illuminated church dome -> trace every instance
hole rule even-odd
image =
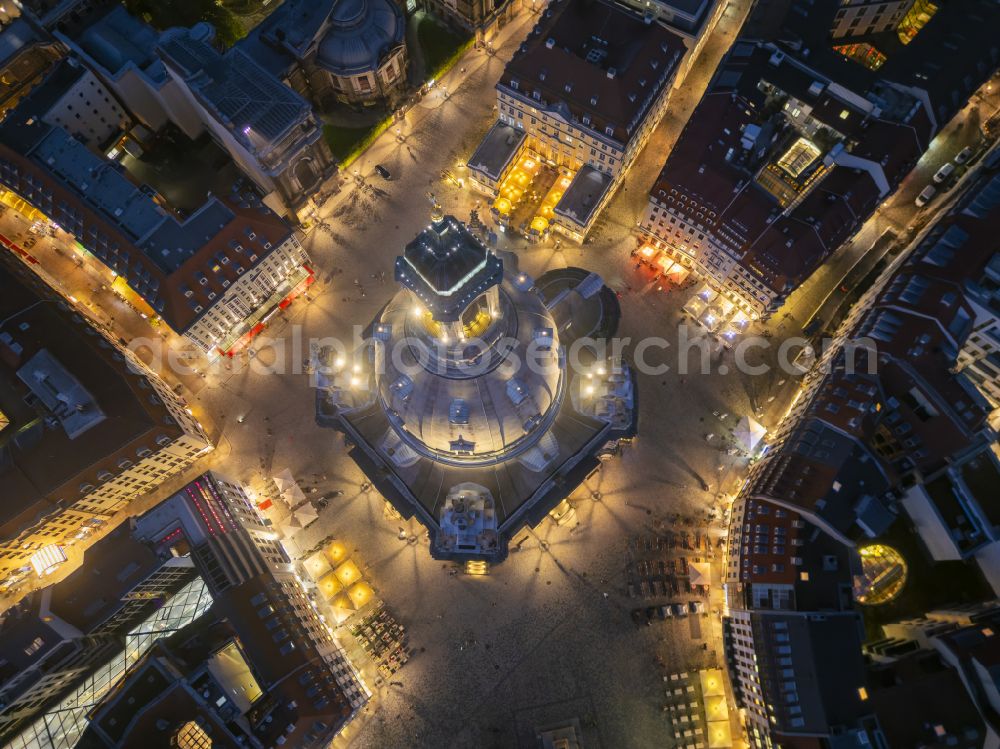
[[[370,325],[363,346],[350,357],[320,352],[317,358],[317,422],[344,431],[354,457],[377,489],[406,517],[416,514],[432,533],[431,553],[438,558],[498,560],[505,556],[510,535],[526,523],[536,523],[597,465],[597,453],[634,432],[634,397],[630,370],[621,362],[593,361],[588,372],[569,372],[562,332],[572,329],[585,336],[617,319],[617,304],[598,276],[567,268],[546,296],[532,278],[516,269],[516,257],[493,254],[456,218],[435,213],[429,226],[407,245],[395,264],[395,277],[401,288]]]
[[[564,395],[564,367],[553,319],[526,276],[505,275],[502,260],[487,250],[453,217],[439,219],[408,246],[396,265],[396,277],[403,288],[385,309],[377,324],[375,337],[385,344],[376,348],[375,370],[379,397],[401,442],[424,456],[464,464],[488,463],[518,455],[541,464],[558,451],[553,444],[539,445]]]

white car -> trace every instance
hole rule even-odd
[[[686,607],[679,603],[671,604],[670,608],[672,612],[675,617],[683,617],[687,616],[688,612]]]
[[[937,188],[932,185],[928,185],[916,198],[915,203],[918,207],[924,207],[929,201],[933,199],[937,192]]]
[[[966,147],[959,152],[954,159],[954,163],[960,165],[966,163],[972,156],[974,152],[972,147]]]
[[[942,184],[951,176],[955,169],[955,165],[950,162],[943,165],[934,175],[932,179],[935,184]]]
[[[694,614],[700,614],[702,615],[706,613],[705,604],[701,601],[690,601],[689,606],[690,612]]]

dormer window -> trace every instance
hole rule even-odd
[[[536,101],[540,101],[540,92],[536,91],[533,92],[533,97]]]
[[[511,79],[511,80],[510,84],[512,89],[517,90],[519,89],[519,82],[515,79]]]
[[[614,130],[613,126],[609,125],[605,127],[605,133],[610,136],[614,136]]]

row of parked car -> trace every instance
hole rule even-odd
[[[703,601],[691,601],[686,604],[674,603],[658,606],[649,606],[644,609],[638,608],[632,610],[632,617],[636,624],[650,626],[654,619],[664,620],[685,617],[690,614],[697,615],[707,615],[707,611]]]
[[[973,147],[966,147],[959,152],[952,161],[945,164],[936,172],[932,178],[932,184],[928,185],[916,198],[915,203],[918,207],[922,207],[932,200],[938,192],[939,187],[947,182],[954,172],[957,166],[963,165],[969,161],[975,153]]]

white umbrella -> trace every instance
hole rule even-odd
[[[289,470],[285,469],[277,475],[272,478],[279,489],[282,500],[290,507],[295,507],[305,500],[305,495],[294,478]]]
[[[710,585],[710,564],[707,562],[693,562],[689,564],[690,579],[691,585]]]
[[[748,451],[752,451],[763,438],[767,432],[766,428],[750,417],[744,416],[740,421],[735,430],[734,435],[743,447]]]
[[[300,522],[302,529],[306,527],[318,518],[318,514],[310,503],[306,503],[296,510],[294,514],[294,518],[299,524]]]

